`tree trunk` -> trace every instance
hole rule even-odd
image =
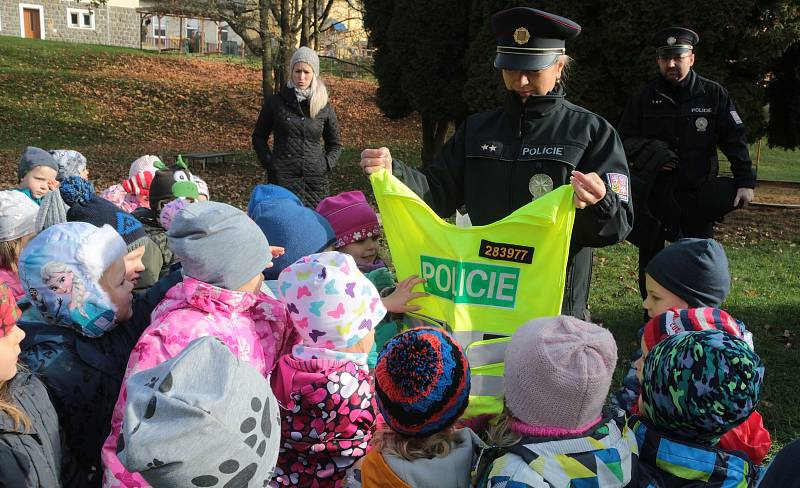
[[[274,81],[273,74],[272,52],[271,45],[271,37],[269,29],[269,14],[270,0],[259,0],[259,20],[262,44],[262,94],[265,101],[273,92]]]
[[[451,121],[447,119],[437,119],[427,116],[422,116],[423,144],[421,152],[421,159],[423,167],[430,165],[433,161],[436,155],[444,144],[448,129]]]
[[[280,25],[281,35],[281,39],[279,51],[279,56],[277,60],[277,66],[279,75],[277,78],[279,86],[283,86],[286,81],[286,73],[294,45],[291,27],[291,19],[292,15],[291,8],[292,3],[291,0],[281,0]]]
[[[310,46],[310,28],[311,6],[312,0],[302,0],[301,6],[302,12],[301,29],[300,42],[300,46]]]
[[[313,2],[312,20],[313,34],[313,48],[315,51],[319,51],[319,24],[317,15],[318,11],[318,0],[312,0]]]

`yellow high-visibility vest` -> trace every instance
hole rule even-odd
[[[573,191],[571,185],[565,185],[540,197],[501,220],[485,226],[459,228],[440,219],[421,198],[387,171],[373,173],[371,180],[392,258],[399,280],[415,274],[425,279],[423,288],[430,296],[413,301],[423,309],[412,314],[426,322],[444,325],[465,349],[471,371],[471,392],[467,416],[501,412],[503,407],[503,364],[506,343],[519,326],[534,318],[560,314],[565,282],[565,273],[574,218]]]

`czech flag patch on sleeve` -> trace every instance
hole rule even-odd
[[[611,191],[617,194],[622,202],[629,203],[629,180],[627,175],[619,173],[607,173],[606,175]]]

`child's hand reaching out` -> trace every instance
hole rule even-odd
[[[383,304],[388,311],[394,313],[403,313],[417,311],[422,307],[407,303],[417,298],[428,296],[426,292],[413,292],[412,289],[417,285],[426,281],[416,275],[412,275],[397,284],[395,290],[390,294],[382,299]]]

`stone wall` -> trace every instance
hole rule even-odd
[[[68,18],[68,9],[78,9],[85,10],[86,4],[79,4],[75,2],[62,0],[30,0],[23,2],[4,0],[0,0],[0,35],[20,36],[19,3],[43,6],[44,30],[44,39],[51,40],[132,47],[139,47],[140,34],[139,21],[139,15],[133,8],[111,7],[101,7],[94,10],[94,29],[90,29],[69,27]]]

